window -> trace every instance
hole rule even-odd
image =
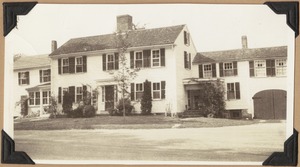
[[[160,87],[160,83],[159,82],[157,83],[153,83],[153,99],[160,99],[161,96],[160,95],[161,90]]]
[[[135,67],[138,68],[142,68],[143,66],[143,56],[142,52],[135,52]]]
[[[40,70],[40,82],[42,83],[43,82],[47,82],[51,81],[51,70],[49,69],[45,70]]]
[[[29,92],[29,105],[34,105],[34,92]]]
[[[203,67],[203,77],[206,78],[212,78],[212,68],[211,64],[204,64]]]
[[[29,84],[29,72],[20,72],[18,73],[19,81],[19,85],[25,85]]]
[[[266,61],[264,60],[256,60],[258,61],[254,61],[255,75],[255,76],[260,77],[266,76]]]
[[[227,83],[227,100],[238,99],[240,99],[240,87],[238,82],[234,83]]]
[[[48,95],[48,91],[44,91],[42,92],[43,98],[43,104],[48,104],[49,96]]]
[[[81,87],[77,87],[76,90],[76,101],[79,102],[83,99],[83,88]]]
[[[40,92],[35,92],[35,105],[40,105]]]
[[[107,70],[113,70],[114,68],[114,63],[115,65],[114,59],[114,55],[112,54],[108,54],[107,57]]]
[[[64,58],[63,60],[62,58],[62,73],[69,73],[69,59],[68,58]]]
[[[234,74],[233,67],[233,63],[224,63],[224,76],[233,76]]]
[[[152,66],[155,67],[160,66],[160,54],[159,50],[152,50]]]
[[[184,68],[189,69],[191,69],[191,53],[186,53],[188,52],[184,51]]]
[[[81,57],[77,57],[76,60],[76,72],[83,72],[83,58]]]
[[[186,31],[184,31],[184,44],[186,45],[190,45],[190,34]]]
[[[276,65],[276,76],[286,76],[286,59],[279,59],[275,61]]]
[[[143,91],[143,83],[138,83],[140,84],[136,84],[136,100],[138,100],[142,99]]]

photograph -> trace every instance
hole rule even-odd
[[[16,151],[24,151],[37,164],[136,164],[261,165],[273,152],[284,152],[284,143],[293,133],[295,32],[287,25],[286,15],[275,13],[268,5],[214,4],[37,4],[27,15],[17,15],[17,25],[5,38],[5,111],[4,130],[14,139]]]

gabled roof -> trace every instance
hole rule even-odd
[[[47,67],[49,66],[50,68],[50,63],[51,59],[50,59],[48,54],[43,54],[45,55],[26,56],[22,56],[19,58],[14,62],[14,70],[18,70],[32,68]]]
[[[38,90],[44,88],[50,88],[51,83],[45,83],[43,84],[37,85],[33,87],[27,88],[26,89],[27,91],[31,91]]]
[[[259,48],[243,49],[229,50],[221,51],[203,52],[197,53],[193,61],[194,65],[195,64],[214,62],[234,61],[247,60],[264,59],[271,58],[276,58],[287,57],[287,46],[280,46],[278,47],[273,47]]]
[[[173,44],[182,30],[185,25],[179,25],[175,26],[149,29],[135,30],[129,31],[127,39],[128,41],[129,47],[133,47],[150,46],[154,45]],[[56,50],[50,54],[50,56],[80,52],[92,51],[110,49],[116,49],[116,34],[108,34],[104,35],[92,36],[88,37],[76,38],[71,39],[64,44]]]

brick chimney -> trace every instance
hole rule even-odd
[[[243,49],[247,49],[248,47],[247,40],[247,36],[242,36],[242,47]]]
[[[51,46],[51,52],[54,52],[57,48],[57,41],[53,40],[52,39]]]
[[[117,16],[117,32],[124,32],[132,30],[132,25],[133,27],[132,20],[132,16],[128,15],[121,15]]]

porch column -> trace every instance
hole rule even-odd
[[[43,113],[43,93],[41,92],[44,92],[40,89],[39,91],[40,95],[40,107],[39,105],[40,111],[40,117]]]

